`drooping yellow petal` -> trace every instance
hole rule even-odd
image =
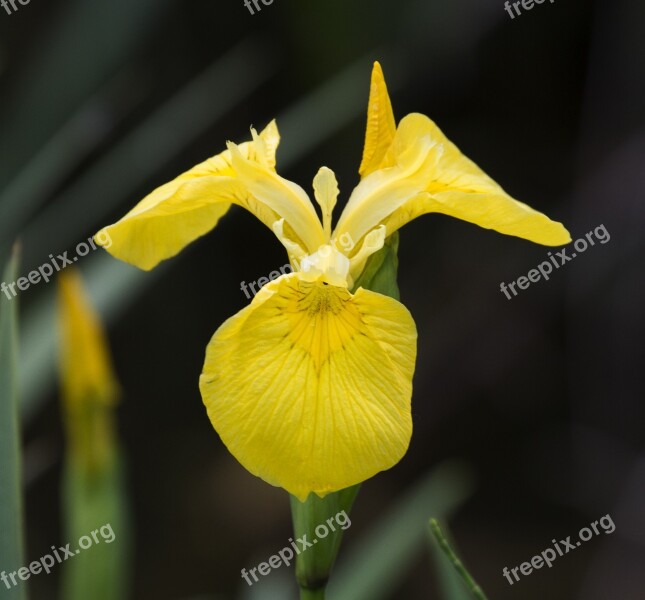
[[[397,463],[407,450],[411,434],[411,384],[416,353],[416,329],[408,310],[396,300],[362,289],[352,296],[347,290],[322,283],[303,281],[296,272],[265,285],[250,305],[225,322],[215,334],[208,346],[200,388],[211,422],[232,454],[252,473],[304,500],[311,491],[321,496],[365,480]]]
[[[105,228],[95,236],[96,242],[116,257],[146,270],[153,268],[161,261],[175,255],[191,242],[213,229],[232,204],[240,205],[251,212],[270,228],[281,218],[285,219],[284,233],[296,244],[305,244],[300,235],[308,236],[304,222],[310,227],[306,206],[293,204],[294,196],[286,197],[278,192],[257,197],[253,192],[268,187],[274,190],[275,154],[279,141],[279,135],[276,124],[272,122],[252,141],[235,146],[203,162],[152,192],[116,223]],[[243,183],[234,163],[243,168],[245,174],[256,165],[257,180],[250,178],[251,189]],[[315,217],[315,210],[308,199],[311,214]],[[291,220],[298,229],[297,234],[291,226]],[[281,190],[289,187],[286,183]]]
[[[565,244],[571,240],[569,234],[563,226],[508,195],[504,190],[458,150],[429,118],[419,114],[410,114],[401,121],[390,150],[395,160],[395,166],[378,170],[359,183],[340,218],[334,236],[347,233],[357,240],[378,225],[385,224],[388,235],[419,215],[435,212],[447,214],[504,234],[518,236],[537,243],[553,246]]]
[[[112,412],[118,397],[119,389],[113,371],[106,337],[98,317],[84,291],[79,274],[70,266],[58,275],[59,309],[59,327],[61,339],[60,364],[63,403],[71,458],[89,470],[98,469],[108,461],[114,444]]]
[[[321,224],[314,207],[305,191],[298,185],[280,176],[261,162],[250,159],[239,152],[234,144],[228,144],[232,154],[232,163],[238,182],[242,185],[248,196],[261,205],[269,207],[278,216],[271,224],[283,217],[302,248],[310,252],[317,250],[326,241]]]
[[[390,99],[382,70],[379,63],[375,62],[373,67],[368,105],[367,124],[363,155],[359,172],[362,178],[376,170],[383,167],[383,163],[395,135],[396,125]]]

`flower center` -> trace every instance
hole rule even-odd
[[[328,244],[320,247],[315,253],[305,256],[300,262],[298,271],[306,275],[302,278],[309,281],[313,281],[321,279],[325,282],[340,287],[347,287],[350,264],[350,259],[333,246]]]

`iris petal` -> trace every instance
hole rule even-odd
[[[394,158],[394,166],[377,170],[361,181],[355,190],[340,218],[334,235],[339,236],[347,233],[357,240],[375,227],[385,224],[388,236],[411,220],[421,215],[434,212],[443,213],[504,234],[518,236],[537,243],[554,246],[565,244],[572,240],[563,226],[523,203],[512,198],[474,163],[462,154],[445,136],[432,120],[422,114],[410,114],[401,121],[388,154]]]
[[[115,404],[118,393],[118,385],[113,371],[107,339],[97,314],[91,305],[83,286],[78,272],[70,269],[61,272],[58,278],[60,303],[60,330],[62,347],[61,354],[61,369],[64,394],[70,410],[77,411],[82,410],[82,404],[90,398],[100,404],[111,406]]]
[[[297,244],[303,244],[299,236],[308,237],[308,226],[312,227],[317,241],[322,239],[322,228],[316,217],[314,225],[308,217],[316,212],[307,197],[303,206],[292,202],[294,197],[285,197],[278,192],[291,189],[288,181],[276,192],[275,180],[284,181],[275,174],[275,154],[279,141],[277,126],[272,122],[252,141],[235,146],[203,162],[152,192],[116,223],[105,228],[95,236],[96,242],[116,257],[146,270],[152,269],[161,261],[175,255],[191,242],[212,230],[233,203],[248,210],[272,230],[276,222],[284,218],[283,234]],[[256,188],[272,190],[272,197],[254,195]],[[299,230],[297,234],[291,226],[291,220]],[[242,169],[244,177],[235,167],[235,162]],[[250,170],[257,177],[247,175]],[[309,213],[305,203],[309,202]]]
[[[396,300],[362,289],[352,296],[347,290],[318,282],[305,282],[296,274],[288,274],[266,285],[249,306],[224,323],[213,337],[208,347],[200,388],[211,422],[230,451],[250,472],[304,500],[311,491],[321,496],[365,480],[397,463],[407,450],[412,429],[410,404],[416,347],[416,327],[407,309]]]
[[[238,151],[234,144],[229,144],[232,154],[233,165],[238,179],[248,194],[258,203],[269,208],[289,225],[295,234],[295,241],[310,252],[314,252],[326,242],[322,226],[312,203],[305,191],[298,185],[280,176],[276,172],[260,162],[248,158]]]
[[[396,125],[390,99],[382,70],[379,63],[375,61],[372,73],[368,108],[366,132],[362,161],[359,170],[361,177],[365,177],[374,171],[384,166],[384,160],[392,142],[396,131]]]

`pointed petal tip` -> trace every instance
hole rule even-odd
[[[93,235],[93,239],[97,245],[107,250],[112,245],[112,241],[111,236],[109,230],[112,227],[108,226],[103,228]]]
[[[562,223],[545,218],[548,219],[547,225],[539,235],[536,235],[534,239],[527,238],[529,240],[542,245],[552,247],[557,247],[567,245],[573,241],[569,232]]]
[[[385,76],[383,70],[382,66],[379,61],[374,61],[373,66],[371,77],[371,86],[386,86]]]
[[[368,103],[367,122],[363,154],[359,170],[362,179],[378,168],[382,163],[396,132],[396,124],[384,76],[379,61],[374,61],[370,84],[370,90]]]
[[[566,228],[560,224],[562,228],[562,231],[558,237],[556,242],[551,245],[555,246],[562,246],[570,244],[573,240],[570,234]]]

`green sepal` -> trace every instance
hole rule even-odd
[[[398,231],[386,238],[383,248],[369,257],[363,271],[354,284],[354,291],[360,287],[400,300],[400,295],[397,282],[398,266],[398,257],[399,235]]]

